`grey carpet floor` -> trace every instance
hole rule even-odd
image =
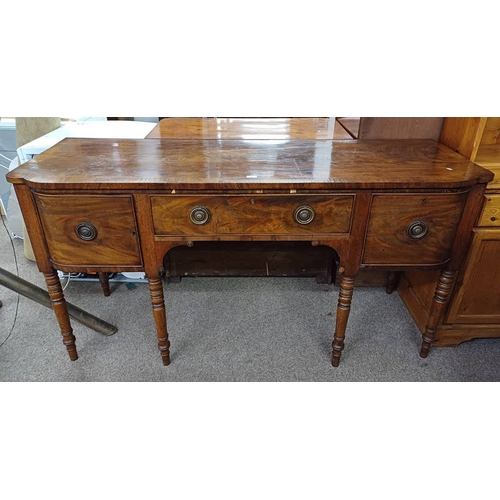
[[[338,290],[336,286],[317,284],[313,278],[183,278],[182,282],[164,286],[171,346],[171,364],[167,368],[161,364],[147,285],[139,283],[132,290],[123,283],[111,283],[111,297],[103,297],[99,283],[70,282],[65,291],[66,300],[119,327],[113,336],[105,337],[77,322],[73,323],[79,357],[74,363],[68,359],[53,311],[0,286],[0,345],[0,381],[11,381],[319,381],[324,382],[369,381],[500,381],[500,339],[477,339],[453,348],[433,348],[427,360],[418,357],[421,335],[397,293],[388,296],[382,288],[357,288],[355,292],[340,366],[334,369],[330,363]],[[44,281],[35,264],[24,257],[22,240],[11,240],[3,224],[0,228],[0,251],[2,267],[45,289]]]

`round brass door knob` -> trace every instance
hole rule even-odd
[[[415,221],[407,226],[406,231],[408,237],[412,239],[420,239],[424,237],[428,230],[428,225],[421,221]]]
[[[190,218],[193,223],[199,225],[203,225],[209,222],[210,218],[210,211],[205,207],[200,206],[196,206],[191,210],[190,214]]]
[[[75,232],[79,238],[85,241],[89,241],[94,240],[97,236],[98,232],[96,227],[92,223],[88,222],[80,222],[75,228]]]
[[[313,208],[309,206],[300,206],[294,210],[294,218],[297,223],[304,225],[309,224],[313,220],[315,216],[315,212]]]

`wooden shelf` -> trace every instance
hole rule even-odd
[[[500,144],[482,144],[479,148],[475,159],[475,163],[494,172],[495,176],[494,180],[488,184],[488,189],[500,189]]]

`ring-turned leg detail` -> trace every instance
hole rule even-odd
[[[54,312],[58,321],[63,339],[63,343],[66,347],[70,358],[73,361],[77,360],[78,356],[75,343],[75,337],[71,325],[66,302],[64,296],[57,272],[44,273],[44,276]]]
[[[163,288],[161,278],[148,278],[149,287],[154,319],[157,331],[158,339],[158,347],[162,357],[162,361],[165,366],[170,364],[170,352],[169,354],[170,343],[168,339],[168,335],[166,323],[166,311],[164,301]]]
[[[349,315],[354,287],[354,278],[343,276],[340,285],[336,319],[336,327],[334,337],[332,344],[332,365],[337,368],[339,365],[341,353],[344,347],[344,341],[346,328]]]
[[[443,271],[440,276],[437,284],[434,296],[428,321],[425,332],[422,336],[422,344],[419,357],[426,358],[429,352],[431,345],[434,340],[438,322],[450,298],[451,294],[457,274],[457,271]]]

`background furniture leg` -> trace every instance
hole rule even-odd
[[[111,294],[108,277],[107,273],[101,272],[98,273],[99,280],[101,284],[104,296],[110,296]]]
[[[387,294],[392,294],[392,293],[397,287],[400,277],[401,273],[396,271],[390,271],[388,274],[387,278],[386,291]]]
[[[78,359],[78,356],[75,343],[75,337],[70,322],[67,305],[63,293],[59,278],[57,273],[55,270],[50,273],[44,273],[45,280],[47,285],[49,296],[60,327],[63,338],[63,342],[67,349],[70,358],[73,362]]]
[[[336,327],[334,337],[332,344],[332,365],[338,368],[341,354],[344,347],[344,341],[346,328],[349,315],[354,287],[354,277],[349,277],[343,276],[340,285],[336,319]]]
[[[160,277],[154,278],[148,277],[149,288],[153,311],[154,318],[158,337],[158,346],[162,359],[163,365],[166,366],[170,364],[170,355],[169,351],[170,343],[168,339],[168,335],[166,321],[166,311],[165,307],[162,282]]]

